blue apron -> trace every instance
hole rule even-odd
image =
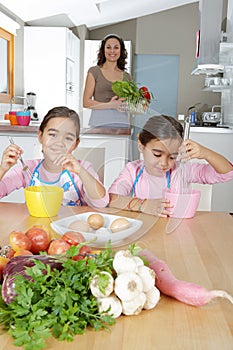
[[[39,169],[42,163],[43,163],[43,159],[37,166],[34,171],[30,182],[30,186],[39,186],[43,185],[52,186],[57,186],[63,188],[64,192],[62,204],[64,205],[75,206],[81,206],[83,205],[80,193],[69,171],[65,170],[61,172],[57,180],[52,182],[48,182],[41,179],[40,176]]]
[[[140,169],[134,181],[131,191],[131,196],[134,197],[135,195],[136,185],[144,170],[145,166],[143,165]],[[170,184],[171,184],[170,178],[171,176],[170,171],[167,171],[166,174],[167,188],[171,189],[170,188]]]

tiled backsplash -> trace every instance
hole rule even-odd
[[[4,119],[4,115],[8,113],[10,110],[10,104],[0,103],[0,120],[3,120]],[[22,110],[24,109],[24,105],[20,104],[12,104],[12,110]]]

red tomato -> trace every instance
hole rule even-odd
[[[0,251],[0,255],[7,258],[11,259],[14,256],[15,252],[11,246],[10,245],[6,245],[2,247]]]
[[[79,251],[79,254],[73,257],[73,260],[78,261],[78,260],[82,260],[86,255],[86,254],[90,254],[91,252],[91,248],[87,246],[82,246]]]
[[[29,249],[33,254],[37,254],[41,251],[46,251],[48,248],[50,240],[49,237],[48,233],[43,229],[39,227],[35,226],[31,227],[26,233],[26,236],[30,239],[31,243],[31,249]]]
[[[51,241],[48,249],[48,253],[49,255],[60,254],[65,252],[70,249],[71,245],[67,243],[67,242],[62,239],[55,239]]]
[[[14,257],[24,255],[33,255],[33,253],[31,251],[27,250],[19,250],[15,252]]]
[[[139,91],[142,96],[146,99],[147,99],[148,102],[150,102],[151,98],[150,94],[147,88],[147,87],[144,86],[140,88]]]
[[[24,249],[29,250],[31,249],[31,242],[29,238],[22,232],[18,231],[12,231],[9,236],[9,240],[10,244],[11,245],[13,250],[16,251]]]
[[[64,233],[62,237],[63,240],[71,245],[73,245],[75,246],[79,244],[80,243],[85,242],[85,240],[84,236],[80,233],[78,232],[68,231]]]
[[[2,278],[2,272],[8,262],[9,260],[10,262],[10,259],[2,256],[0,256],[0,278]]]

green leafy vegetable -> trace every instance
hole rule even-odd
[[[19,346],[24,346],[24,350],[39,350],[46,347],[46,338],[53,336],[62,341],[72,341],[75,334],[83,334],[88,326],[92,326],[95,330],[106,329],[111,325],[115,323],[115,319],[110,316],[104,315],[99,312],[96,298],[92,295],[89,287],[92,277],[102,271],[112,272],[113,251],[107,246],[98,256],[91,258],[86,258],[75,262],[71,257],[77,254],[77,247],[72,247],[68,253],[67,259],[64,259],[64,255],[61,256],[63,270],[52,269],[47,265],[40,261],[34,260],[35,265],[30,268],[26,267],[26,274],[32,277],[30,281],[20,274],[15,277],[16,292],[17,294],[14,300],[8,306],[0,298],[0,323],[3,327],[14,339],[14,345]]]
[[[127,80],[123,80],[125,81],[117,81],[112,84],[112,89],[115,94],[120,98],[124,98],[129,104],[132,110],[134,106],[141,105],[143,105],[145,109],[146,108],[147,108],[152,98],[154,98],[153,93],[149,92],[147,88],[143,87],[139,88],[138,86],[139,84],[133,81]]]

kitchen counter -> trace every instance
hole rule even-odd
[[[195,307],[187,305],[161,294],[161,299],[155,308],[151,310],[144,310],[137,316],[122,316],[116,320],[116,324],[107,331],[95,331],[88,329],[84,335],[77,335],[71,343],[57,341],[53,338],[48,339],[47,343],[49,350],[101,350],[105,349],[118,350],[150,350],[154,349],[163,350],[215,350],[219,349],[232,350],[233,338],[233,305],[225,299],[216,299],[208,305],[201,307]],[[161,259],[165,260],[177,278],[202,285],[208,289],[222,289],[233,295],[233,276],[232,272],[233,260],[233,219],[228,213],[202,212],[197,212],[195,218],[183,220],[172,233],[167,234],[167,226],[170,220],[166,218],[157,219],[149,215],[124,211],[117,211],[117,215],[121,215],[143,220],[142,228],[144,234],[140,239],[140,246],[147,248]],[[14,230],[20,230],[24,232],[33,225],[44,225],[50,227],[51,218],[39,218],[29,217],[25,204],[0,203],[1,245],[9,243],[9,233]],[[62,207],[56,219],[87,211],[94,211],[90,207]],[[20,348],[14,346],[11,337],[2,330],[0,350],[16,350]],[[114,213],[114,209],[106,208],[102,212]]]
[[[208,127],[210,126],[204,127],[196,126],[192,127],[191,125],[190,132],[199,133],[208,133],[225,134],[233,134],[233,127],[226,128],[222,127]]]
[[[36,125],[22,126],[6,124],[0,124],[0,133],[9,134],[9,133],[13,134],[18,133],[22,134],[24,133],[37,134],[38,130],[38,126]]]
[[[80,132],[81,136],[83,134],[93,134],[99,135],[97,134],[110,135],[131,135],[131,128],[82,128]],[[16,126],[8,124],[1,124],[0,122],[0,133],[35,133],[37,134],[39,126],[39,124],[32,125],[26,126],[20,126],[16,125]]]

